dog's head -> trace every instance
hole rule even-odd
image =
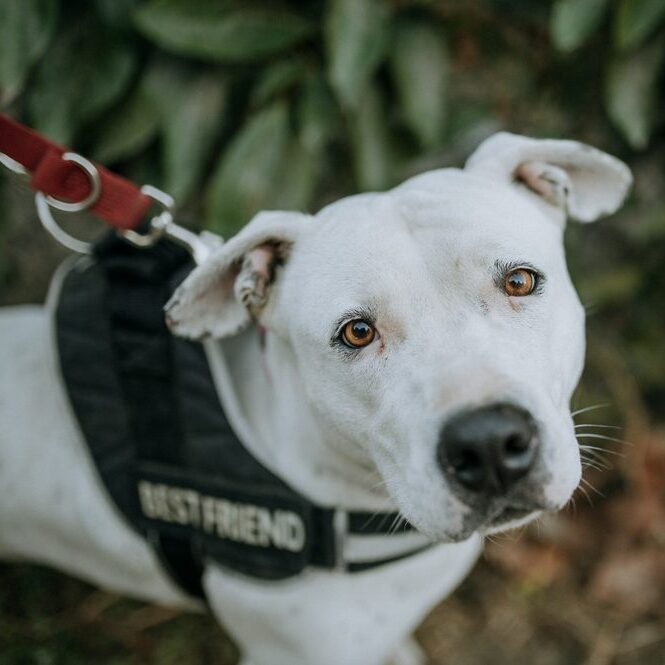
[[[566,503],[580,480],[581,464],[568,403],[584,364],[584,312],[567,273],[562,238],[567,217],[587,223],[617,210],[632,181],[626,165],[604,153],[573,141],[539,140],[500,133],[485,141],[462,169],[443,169],[422,174],[385,193],[353,196],[330,205],[314,216],[279,212],[262,213],[186,279],[168,306],[168,320],[176,333],[193,338],[233,335],[254,319],[289,346],[313,410],[329,431],[338,433],[373,461],[395,503],[406,518],[431,538],[452,541],[525,523],[541,511],[558,509]]]

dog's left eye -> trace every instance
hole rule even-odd
[[[535,271],[522,267],[511,270],[505,275],[503,283],[503,289],[508,296],[521,297],[530,295],[535,289],[538,283],[538,275]]]
[[[341,333],[341,338],[345,345],[351,348],[361,348],[369,345],[374,340],[376,332],[372,325],[361,319],[356,319],[346,323],[343,327]]]

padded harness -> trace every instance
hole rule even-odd
[[[111,234],[98,243],[92,256],[78,260],[63,278],[55,310],[55,329],[61,369],[69,400],[107,493],[133,529],[148,541],[175,582],[188,594],[204,599],[201,579],[206,558],[245,575],[269,581],[294,576],[311,567],[357,572],[399,559],[427,548],[427,542],[378,560],[347,562],[344,557],[344,545],[348,538],[394,534],[402,538],[414,529],[403,523],[398,514],[349,511],[314,504],[262,465],[239,440],[226,419],[202,344],[173,337],[164,324],[163,305],[193,266],[188,254],[169,240],[161,240],[151,248],[138,250]]]

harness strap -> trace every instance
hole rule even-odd
[[[83,259],[65,276],[56,314],[61,366],[66,387],[96,467],[110,496],[130,525],[151,544],[165,569],[188,595],[205,598],[201,582],[206,561],[211,561],[256,579],[276,580],[298,575],[309,567],[356,573],[423,551],[430,544],[397,514],[348,511],[317,505],[287,485],[253,457],[232,430],[221,405],[202,345],[172,336],[164,324],[162,305],[192,266],[186,251],[163,239],[147,250],[137,250],[111,234],[95,248],[94,260]]]

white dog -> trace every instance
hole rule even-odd
[[[462,169],[442,169],[416,176],[391,191],[353,196],[334,203],[313,216],[287,212],[263,212],[189,275],[170,301],[167,323],[177,335],[205,341],[225,410],[238,436],[261,462],[314,503],[339,510],[399,511],[420,533],[366,538],[360,555],[351,537],[344,545],[346,558],[389,555],[399,539],[427,539],[437,544],[401,560],[358,573],[311,567],[293,578],[270,582],[235,573],[212,561],[206,562],[202,583],[211,609],[239,643],[245,665],[372,665],[422,662],[409,636],[427,612],[465,577],[479,553],[482,535],[522,525],[541,513],[564,507],[580,480],[580,458],[568,404],[584,363],[584,313],[567,273],[562,242],[566,216],[587,223],[617,210],[632,183],[628,167],[611,156],[573,141],[538,140],[502,133],[485,141]],[[184,608],[203,607],[174,584],[147,543],[127,526],[104,492],[62,388],[46,309],[30,306],[5,309],[0,316],[0,557],[46,563],[113,591]]]

